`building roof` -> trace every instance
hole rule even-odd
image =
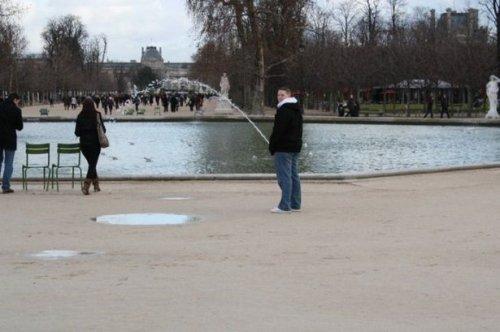
[[[164,61],[161,54],[155,46],[148,46],[144,52],[142,53],[141,62],[161,62],[163,63]]]

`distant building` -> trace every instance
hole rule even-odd
[[[165,62],[162,56],[162,49],[154,46],[149,46],[142,50],[140,62],[136,60],[132,60],[128,62],[118,62],[108,61],[101,64],[100,67],[105,74],[109,77],[109,82],[116,82],[116,88],[120,91],[127,91],[131,84],[133,77],[137,70],[145,66],[149,67],[158,75],[160,79],[169,77],[173,78],[188,77],[192,64],[187,62]],[[23,56],[19,60],[21,66],[26,66],[32,72],[40,72],[46,64],[46,60],[42,54],[34,53]],[[109,86],[105,89],[111,89]]]
[[[437,23],[437,31],[452,35],[463,41],[469,38],[476,39],[488,37],[486,28],[479,26],[479,10],[470,7],[466,12],[458,12],[448,8],[445,13],[442,13]],[[431,13],[431,18],[436,14]]]
[[[134,60],[127,62],[105,62],[102,67],[106,72],[113,73],[121,72],[123,73],[131,71],[145,66],[149,67],[162,78],[169,77],[173,78],[186,77],[188,76],[192,63],[177,63],[165,62],[162,56],[162,49],[154,46],[147,46],[146,49],[142,48],[140,63]]]

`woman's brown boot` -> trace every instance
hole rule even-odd
[[[89,189],[91,185],[92,180],[90,179],[85,179],[85,180],[82,187],[82,193],[85,195],[89,195]]]
[[[96,177],[96,179],[93,179],[92,183],[93,183],[95,193],[96,192],[100,192],[101,190],[99,185],[99,181]]]

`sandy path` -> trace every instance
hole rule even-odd
[[[66,331],[70,330],[135,331],[268,331],[331,331],[335,330],[416,331],[499,330],[500,318],[500,169],[374,179],[349,182],[304,182],[304,212],[288,215],[271,215],[268,210],[277,199],[278,191],[274,182],[205,182],[103,183],[103,193],[83,197],[66,184],[60,193],[43,193],[34,186],[30,192],[0,197],[2,207],[0,241],[0,331]],[[97,224],[90,219],[98,215],[128,212],[157,212],[193,214],[203,218],[200,223],[176,227],[128,227]],[[35,260],[24,255],[47,249],[102,251],[104,255],[55,261]],[[166,201],[158,199],[165,196],[190,196],[192,201]]]
[[[81,106],[74,110],[71,109],[67,110],[64,109],[63,104],[56,104],[52,107],[46,105],[26,106],[22,108],[23,117],[41,117],[39,111],[41,108],[45,108],[49,110],[49,118],[55,117],[64,118],[75,118],[81,110]],[[162,115],[154,114],[156,104],[144,106],[141,103],[140,108],[146,109],[146,113],[143,115],[131,115],[129,116],[121,114],[124,107],[121,107],[117,113],[115,108],[110,116],[114,118],[152,118],[177,117],[194,116],[193,112],[189,112],[189,107],[185,106],[179,108],[179,112],[172,113],[171,111],[163,113],[163,107],[160,106]],[[208,101],[205,106],[208,111],[214,108],[214,103]],[[100,106],[99,110],[104,116],[104,109]],[[132,106],[127,108],[135,108]],[[46,116],[42,116],[42,118],[46,118]]]

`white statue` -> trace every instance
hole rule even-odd
[[[215,109],[215,114],[225,115],[229,115],[233,113],[232,106],[231,101],[230,101],[228,96],[229,96],[230,85],[228,77],[226,73],[223,73],[223,74],[220,81],[220,97],[217,98],[217,105]]]
[[[220,81],[220,87],[221,95],[226,98],[228,98],[229,94],[230,85],[229,80],[226,73],[223,73],[223,74]]]
[[[131,95],[132,95],[133,98],[136,98],[139,92],[138,93],[138,89],[136,85],[134,83],[133,88],[133,90]]]
[[[500,82],[500,79],[494,75],[490,75],[490,80],[487,84],[486,87],[486,91],[489,102],[490,107],[488,113],[486,114],[486,118],[498,118],[499,116],[497,109],[498,105],[498,90],[499,92],[498,82]]]

